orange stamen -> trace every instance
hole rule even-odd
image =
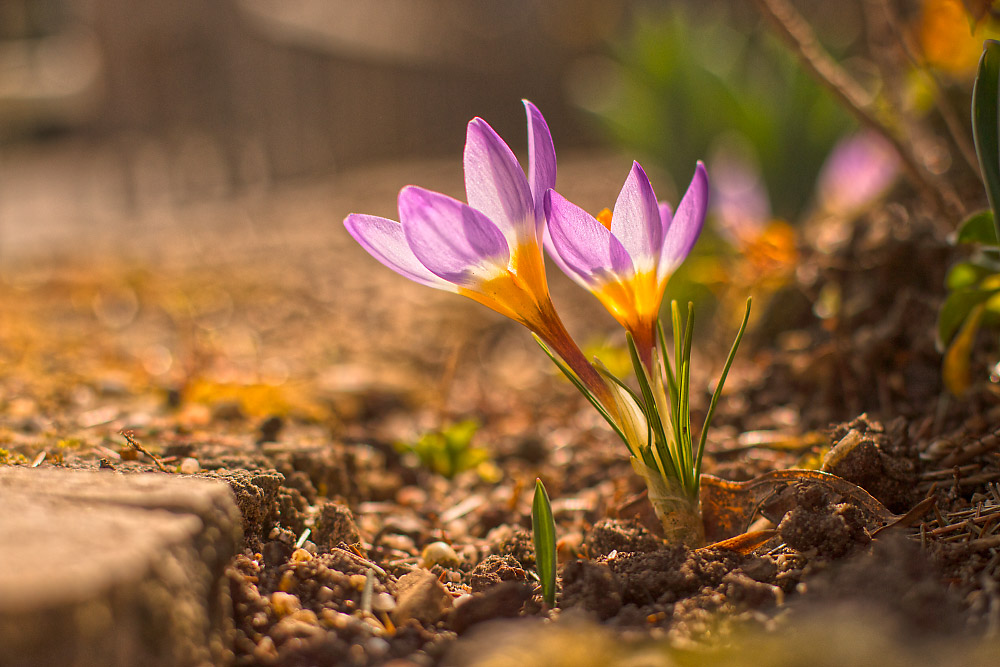
[[[596,219],[604,226],[610,231],[611,227],[612,219],[612,211],[608,208],[604,208],[597,214]]]

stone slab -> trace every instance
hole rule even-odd
[[[42,468],[0,467],[0,667],[51,665],[185,665],[224,664],[233,658],[227,644],[233,622],[224,568],[238,549],[242,538],[240,517],[228,485],[219,481],[162,474],[120,474],[113,472]]]

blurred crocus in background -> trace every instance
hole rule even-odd
[[[923,0],[919,18],[915,30],[924,58],[929,66],[957,77],[966,77],[974,72],[982,51],[982,43],[992,32],[982,20],[983,16],[969,14],[973,4],[959,0]],[[988,7],[987,3],[977,3],[982,7]]]
[[[403,187],[398,196],[399,222],[371,215],[351,214],[343,222],[354,239],[381,263],[417,283],[467,296],[527,327],[566,362],[586,388],[606,407],[614,403],[607,385],[569,335],[552,305],[546,280],[541,241],[544,233],[542,197],[556,182],[556,158],[550,131],[537,107],[525,100],[529,141],[529,166],[527,178],[509,147],[483,119],[476,118],[468,123],[464,162],[467,204],[448,196],[414,186]]]
[[[553,258],[566,274],[594,294],[608,310],[631,334],[647,371],[653,371],[652,356],[660,307],[668,279],[690,252],[702,229],[708,204],[709,186],[705,167],[699,161],[690,185],[673,214],[668,204],[658,203],[651,185],[642,167],[636,162],[624,184],[611,214],[602,213],[599,220],[552,190],[546,195],[545,206],[550,241],[549,249]]]
[[[851,217],[868,206],[887,192],[899,174],[899,158],[887,140],[872,131],[865,130],[844,138],[834,147],[823,166],[817,181],[817,202],[824,212],[842,217]]]

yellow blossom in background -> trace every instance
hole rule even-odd
[[[965,6],[961,0],[924,0],[922,10],[917,27],[917,36],[928,65],[959,76],[970,75],[975,69],[982,52],[982,42],[994,31],[988,31],[986,23],[978,23],[973,29],[973,20]]]

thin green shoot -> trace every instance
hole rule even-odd
[[[555,524],[550,501],[542,481],[536,477],[536,484],[532,507],[532,528],[535,553],[536,568],[542,591],[544,603],[552,609],[555,605],[557,557],[556,549]]]

